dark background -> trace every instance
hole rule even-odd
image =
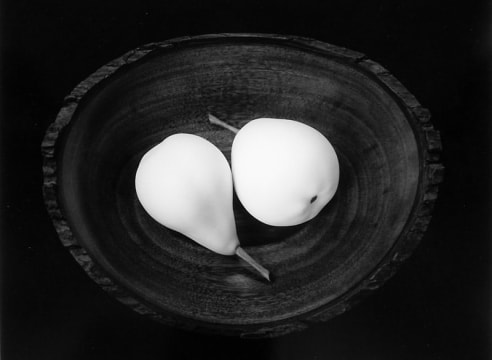
[[[160,1],[159,7],[142,0],[136,6],[127,1],[5,1],[1,2],[1,178],[1,260],[1,345],[3,360],[27,359],[319,359],[491,359],[490,219],[490,106],[488,63],[490,59],[490,7],[486,1],[457,2],[420,0],[342,1]],[[111,298],[93,283],[60,243],[43,204],[40,142],[47,127],[54,119],[65,95],[77,84],[105,63],[140,45],[179,36],[218,32],[265,32],[307,36],[362,52],[389,69],[433,114],[433,123],[442,135],[446,176],[429,230],[413,255],[389,282],[362,303],[342,316],[304,331],[271,340],[244,340],[188,333],[148,321]]]

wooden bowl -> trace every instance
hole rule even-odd
[[[382,67],[359,53],[310,39],[287,36],[252,34],[221,34],[182,38],[143,46],[105,65],[80,84],[67,96],[56,120],[48,129],[42,147],[44,158],[44,192],[46,204],[62,242],[95,281],[122,302],[151,318],[187,329],[245,336],[275,336],[304,328],[311,322],[323,321],[343,312],[385,281],[411,252],[427,227],[443,168],[438,162],[441,140],[429,121],[430,115],[405,88]],[[141,156],[150,148],[169,135],[181,132],[198,134],[214,143],[229,157],[234,133],[208,122],[208,112],[238,128],[257,117],[288,118],[306,123],[322,132],[336,148],[341,168],[340,185],[335,197],[313,221],[294,227],[271,227],[254,220],[235,199],[235,212],[239,237],[244,248],[273,274],[273,282],[265,282],[239,258],[215,254],[152,220],[138,202],[134,187],[134,175]]]

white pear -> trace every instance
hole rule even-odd
[[[140,161],[135,178],[135,184],[137,196],[144,209],[155,220],[162,225],[179,232],[203,246],[217,253],[224,255],[232,255],[236,254],[246,260],[268,278],[268,271],[252,260],[239,245],[233,210],[233,186],[231,170],[226,158],[218,148],[207,140],[199,136],[190,134],[176,134],[170,136],[147,152]]]
[[[263,223],[275,226],[289,226],[303,223],[315,217],[334,196],[339,182],[339,162],[333,147],[324,135],[312,127],[297,121],[285,119],[259,118],[249,122],[238,131],[234,139],[231,152],[231,163],[235,189],[239,199],[248,212]]]

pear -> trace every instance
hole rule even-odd
[[[259,118],[249,122],[236,133],[231,150],[231,165],[235,190],[241,203],[252,216],[264,223],[275,226],[289,226],[301,224],[314,218],[334,196],[339,182],[339,162],[333,147],[325,136],[312,127],[300,122],[287,119]]]
[[[170,136],[144,154],[137,169],[135,179],[136,194],[145,211],[156,221],[167,228],[177,231],[212,251],[224,255],[237,255],[244,259],[268,279],[269,275],[268,271],[258,264],[240,247],[233,210],[233,184],[231,171],[228,161],[219,149],[209,141],[197,135],[179,133]]]

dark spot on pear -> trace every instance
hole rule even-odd
[[[315,202],[317,199],[318,198],[316,194],[315,196],[313,196],[310,200],[310,202],[311,204]]]

